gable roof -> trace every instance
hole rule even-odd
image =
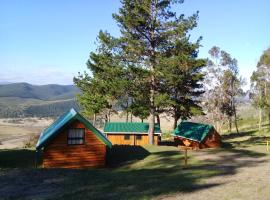
[[[197,123],[184,121],[177,126],[172,135],[181,137],[199,142],[202,142],[209,134],[213,128],[213,126],[208,124]]]
[[[36,148],[37,149],[39,149],[45,146],[49,140],[50,140],[57,135],[62,128],[67,124],[72,121],[77,120],[84,124],[87,128],[93,132],[104,144],[110,147],[112,146],[111,142],[97,129],[86,119],[75,110],[72,107],[72,109],[61,116],[47,128],[42,132],[37,143]]]
[[[149,124],[148,123],[136,122],[107,122],[104,127],[104,133],[148,133],[149,128]],[[161,133],[160,126],[157,124],[155,124],[155,134],[159,134]]]

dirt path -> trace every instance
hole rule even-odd
[[[186,200],[194,199],[199,200],[254,200],[270,200],[270,153],[266,153],[266,155],[253,154],[242,149],[243,153],[247,152],[247,156],[240,155],[239,152],[218,152],[214,154],[208,151],[201,152],[195,153],[197,158],[198,158],[209,163],[208,167],[218,170],[224,171],[224,175],[220,176],[215,176],[202,181],[202,185],[214,185],[216,186],[201,190],[196,190],[192,192],[188,193],[182,193],[174,194],[170,196],[162,196],[154,199],[165,200],[173,200],[177,199]],[[265,153],[265,149],[261,146],[263,152]],[[213,164],[211,167],[211,162]]]

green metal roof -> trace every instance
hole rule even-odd
[[[53,123],[47,128],[42,132],[37,143],[36,148],[37,149],[39,149],[45,146],[47,143],[49,141],[57,135],[63,127],[64,127],[69,123],[75,120],[77,120],[84,124],[87,128],[93,132],[104,144],[110,147],[112,146],[111,142],[97,129],[87,120],[85,118],[72,108],[72,109],[61,116]]]
[[[148,133],[149,128],[149,124],[148,123],[136,122],[107,122],[104,127],[104,132],[107,133]],[[161,132],[160,128],[158,124],[155,124],[155,134],[157,134],[161,133]]]
[[[203,141],[213,128],[213,126],[208,124],[204,124],[191,122],[184,121],[180,123],[174,131],[172,135],[181,137],[196,141],[201,142]]]

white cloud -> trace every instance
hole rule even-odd
[[[46,84],[73,84],[73,77],[77,75],[77,72],[67,71],[63,69],[58,68],[54,67],[43,67],[38,69],[36,68],[28,68],[17,70],[11,69],[1,70],[0,73],[0,82],[27,82],[33,84],[41,85]]]

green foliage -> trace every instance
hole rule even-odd
[[[37,105],[32,105],[28,107],[23,110],[23,115],[27,117],[58,117],[64,113],[72,108],[78,109],[78,106],[75,100],[69,100],[67,101],[62,101],[51,103],[50,102],[45,104]]]
[[[270,49],[266,49],[260,58],[259,62],[258,62],[256,71],[254,71],[250,79],[251,81],[251,92],[250,96],[253,101],[253,105],[256,107],[267,110],[270,108],[270,103],[269,101],[270,93],[268,88],[270,87]]]
[[[219,131],[221,127],[228,119],[231,130],[232,117],[234,117],[235,125],[237,130],[237,98],[244,94],[243,93],[242,86],[244,83],[243,79],[239,76],[239,72],[237,63],[237,59],[232,58],[230,54],[222,50],[218,47],[214,46],[209,51],[210,57],[208,60],[208,66],[206,72],[207,75],[204,83],[207,90],[205,94],[205,108],[210,116],[212,123],[217,123],[216,127]]]
[[[205,65],[205,61],[197,58],[201,37],[194,43],[189,41],[189,31],[197,26],[198,12],[188,18],[183,15],[178,15],[171,10],[171,5],[175,3],[183,3],[183,1],[167,0],[123,0],[122,5],[117,14],[112,14],[119,27],[121,34],[118,38],[112,37],[109,33],[101,31],[98,36],[98,45],[96,51],[90,53],[90,57],[87,63],[88,68],[92,74],[91,78],[88,74],[80,75],[74,79],[75,84],[80,88],[83,93],[78,99],[82,107],[85,112],[102,114],[106,108],[105,104],[111,108],[118,105],[127,113],[129,112],[143,120],[150,115],[150,131],[153,128],[156,115],[165,111],[174,111],[170,113],[178,120],[180,118],[187,118],[195,114],[191,111],[200,109],[198,97],[203,93],[200,82],[204,79],[200,69]],[[94,104],[87,107],[90,104]]]

